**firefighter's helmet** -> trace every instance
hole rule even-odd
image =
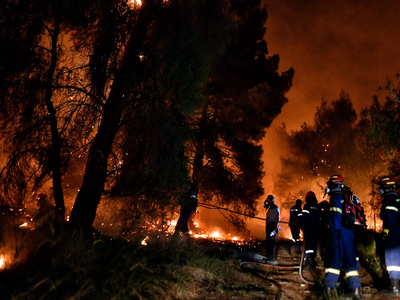
[[[330,177],[327,183],[327,188],[325,192],[326,194],[330,195],[333,193],[338,192],[342,192],[343,188],[345,187],[345,183],[343,177],[340,175],[334,175]]]
[[[389,176],[383,176],[378,183],[378,185],[382,188],[395,188],[395,181],[393,177]]]
[[[335,175],[331,176],[327,183],[329,185],[341,185],[342,187],[343,188],[345,184],[343,177],[340,175]]]
[[[306,198],[310,197],[315,198],[316,197],[314,192],[310,191],[308,193],[307,191]]]

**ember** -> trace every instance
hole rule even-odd
[[[26,222],[18,226],[21,228],[24,227],[27,227],[28,223]]]

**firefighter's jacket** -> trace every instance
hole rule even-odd
[[[296,225],[300,225],[302,217],[302,209],[301,204],[296,204],[290,208],[290,215],[289,222],[289,226],[294,226],[299,227]]]
[[[382,202],[380,216],[383,222],[383,236],[385,239],[385,261],[387,270],[390,278],[400,279],[400,226],[399,219],[400,199],[398,195],[393,192],[385,194],[384,199]]]

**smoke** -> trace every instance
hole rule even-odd
[[[400,37],[398,13],[400,3],[395,0],[383,1],[335,0],[331,1],[263,0],[262,5],[266,4],[268,13],[266,39],[270,55],[279,54],[280,58],[279,69],[284,72],[293,66],[295,73],[292,89],[286,95],[289,101],[283,108],[282,113],[276,118],[263,141],[265,176],[263,180],[265,195],[273,194],[275,181],[281,172],[280,157],[287,157],[290,151],[286,142],[276,134],[276,129],[284,123],[287,131],[298,130],[303,123],[312,124],[317,107],[323,98],[329,102],[337,98],[342,90],[346,91],[350,96],[357,112],[371,104],[373,95],[380,95],[378,89],[385,84],[387,76],[392,77],[399,71],[395,66],[400,65],[399,51],[400,47]],[[359,177],[365,177],[365,182],[371,182],[375,174],[358,174],[356,167],[345,174],[345,181],[359,197],[366,209],[369,226],[374,228],[376,220],[376,210],[374,211],[373,187],[360,182]],[[320,180],[311,183],[307,186],[297,188],[291,192],[300,198],[306,196],[299,194],[299,190],[314,190],[319,202],[329,198],[323,198],[327,177]],[[247,223],[251,232],[259,238],[264,236],[264,224],[257,220],[251,220]],[[276,197],[276,203],[281,209],[281,220],[288,220],[287,200]],[[263,199],[258,199],[259,217],[265,217],[265,211],[262,207]],[[282,222],[282,228],[288,227]]]
[[[311,123],[315,108],[323,98],[329,101],[333,99],[343,90],[349,93],[354,102],[357,111],[372,103],[372,96],[376,94],[379,87],[385,84],[387,76],[391,77],[399,71],[400,59],[399,51],[400,47],[400,37],[398,13],[400,4],[397,0],[380,1],[338,0],[326,1],[312,0],[308,1],[286,0],[264,0],[263,4],[267,5],[268,18],[266,26],[267,30],[265,38],[267,42],[270,54],[280,54],[280,70],[284,71],[293,66],[295,73],[292,87],[287,95],[289,102],[283,109],[282,113],[275,121],[276,125],[283,122],[291,129],[298,129],[303,122]]]

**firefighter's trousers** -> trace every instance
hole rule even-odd
[[[389,276],[389,278],[400,279],[400,224],[396,224],[390,227],[388,238],[385,242],[385,260],[386,266]]]
[[[353,230],[342,227],[340,230],[336,230],[332,232],[332,238],[331,238],[326,257],[324,286],[326,287],[335,288],[339,278],[342,268],[343,267],[349,288],[354,289],[361,287],[361,285],[358,273],[356,250],[354,244],[354,234]]]

